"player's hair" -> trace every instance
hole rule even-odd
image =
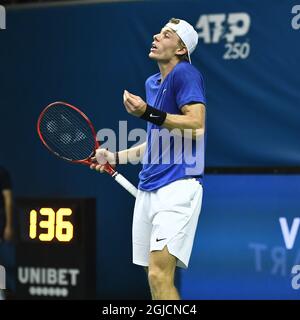
[[[185,61],[189,62],[188,54],[187,53],[183,55],[177,55],[180,60],[181,61]],[[180,21],[180,19],[175,18],[171,18],[169,21],[169,23],[178,24]],[[185,45],[181,39],[179,37],[179,46],[180,44],[182,50],[182,48],[186,48],[187,51],[187,49]]]

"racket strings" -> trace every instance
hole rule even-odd
[[[84,160],[93,155],[95,146],[95,140],[94,135],[90,126],[86,119],[77,111],[65,105],[54,105],[45,111],[40,121],[40,132],[44,141],[51,150],[59,156],[67,160]]]
[[[87,138],[89,134],[89,128],[84,128],[80,122],[74,117],[70,118],[70,114],[66,117],[65,112],[57,118],[53,118],[53,116],[45,115],[44,137],[48,146],[55,152],[61,156],[67,159],[72,160],[81,160],[89,157],[93,151],[94,143],[93,139],[91,143],[87,144]]]
[[[51,134],[51,143],[55,142],[55,144],[59,149],[59,150],[67,155],[72,159],[80,159],[87,158],[90,154],[93,149],[94,143],[92,138],[89,145],[86,144],[88,139],[87,138],[90,134],[91,129],[89,127],[83,119],[80,114],[75,111],[71,109],[64,108],[60,108],[60,113],[58,119],[53,120],[53,115],[47,114],[46,120],[48,133]],[[57,112],[57,108],[55,111]]]
[[[59,132],[57,129],[57,121],[49,120],[47,126],[48,133],[49,137],[45,139],[47,144],[50,148],[61,156],[71,160],[77,160],[86,158],[89,156],[83,151],[81,145],[78,149],[78,144],[74,143],[78,140],[74,132],[70,132],[70,129]],[[45,119],[47,122],[46,118]],[[51,138],[50,136],[51,133]]]
[[[46,143],[53,151],[59,154],[59,155],[68,159],[77,160],[89,157],[90,149],[86,152],[86,145],[78,144],[79,140],[84,140],[86,135],[80,130],[81,135],[81,139],[78,139],[78,135],[70,125],[70,124],[66,125],[66,121],[61,121],[61,119],[53,119],[53,117],[49,117],[45,116],[45,120],[44,133],[43,135]],[[78,126],[78,124],[73,120],[74,125]]]
[[[82,146],[75,142],[83,141],[89,133],[85,128],[80,128],[81,125],[77,119],[75,118],[72,119],[72,123],[69,119],[71,118],[66,118],[65,115],[61,115],[60,121],[55,120],[47,114],[45,115],[45,119],[47,126],[48,133],[53,135],[51,140],[55,139],[61,143],[56,145],[61,151],[65,150],[64,146],[73,147],[72,151],[75,153],[81,152],[79,151],[82,150]],[[58,125],[64,130],[57,130]]]

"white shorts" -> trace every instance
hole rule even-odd
[[[160,250],[167,246],[169,252],[178,259],[177,264],[178,267],[187,268],[192,250],[195,233],[201,208],[203,191],[202,186],[195,178],[188,178],[175,181],[155,191],[146,191],[138,190],[137,196],[134,209],[132,233],[133,247],[133,263],[138,265],[145,266],[149,266],[149,254],[151,251]]]

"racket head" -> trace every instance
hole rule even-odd
[[[95,163],[92,159],[95,154],[95,150],[101,146],[96,139],[96,132],[90,119],[79,109],[68,103],[60,101],[56,101],[46,106],[39,116],[37,123],[37,131],[40,139],[45,147],[52,153],[60,158],[73,163],[78,163],[88,165]],[[116,171],[107,163],[105,166],[105,171],[112,175]]]

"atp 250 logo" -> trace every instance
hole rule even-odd
[[[246,59],[250,53],[250,48],[249,39],[245,39],[242,43],[241,39],[246,36],[249,31],[251,22],[249,14],[244,12],[234,13],[224,14],[226,13],[217,14],[201,15],[196,25],[196,30],[197,28],[199,38],[203,40],[204,43],[209,44],[217,44],[222,41],[226,41],[225,48],[225,52],[222,58],[227,60],[232,59]]]

